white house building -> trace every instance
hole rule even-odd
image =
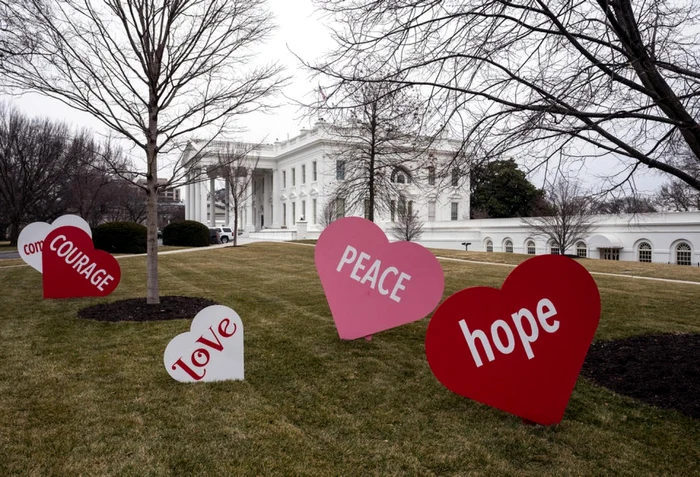
[[[518,218],[469,220],[469,178],[465,177],[438,188],[428,174],[413,178],[404,176],[408,171],[399,171],[391,177],[400,183],[401,197],[397,196],[396,201],[406,200],[424,224],[421,243],[430,247],[492,252],[543,254],[564,252],[597,259],[624,260],[700,266],[700,212],[653,213],[637,215],[595,215],[592,220],[594,227],[590,234],[578,239],[573,250],[561,251],[553,247],[545,238],[533,235],[529,227]],[[286,141],[256,147],[252,154],[259,158],[245,202],[239,213],[239,226],[251,237],[270,240],[290,240],[298,238],[317,238],[323,229],[321,215],[328,201],[335,181],[343,180],[344,171],[338,155],[338,144],[323,123],[318,123],[314,128]],[[185,186],[186,218],[211,225],[216,225],[216,217],[206,212],[213,209],[215,177]],[[211,143],[202,151],[202,143],[192,142],[184,152],[182,159],[187,164],[198,152],[202,159],[198,166],[204,169],[217,161],[217,154],[226,147],[226,143]],[[375,222],[385,230],[393,224],[395,207],[393,201],[391,209],[375,218]],[[455,154],[448,142],[431,150],[437,161],[446,160]],[[342,208],[341,215],[363,215],[364,210]]]

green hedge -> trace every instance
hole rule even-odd
[[[184,246],[190,246],[194,247],[207,246],[210,244],[210,235],[209,228],[200,222],[185,220],[171,223],[164,228],[163,233],[163,245]]]
[[[92,230],[94,244],[96,249],[104,250],[110,253],[145,253],[147,248],[146,244],[147,228],[143,225],[132,222],[112,222],[99,225]]]

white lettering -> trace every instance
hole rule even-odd
[[[370,267],[365,274],[360,283],[363,284],[367,281],[371,281],[371,288],[375,290],[377,280],[379,275],[379,271],[381,266],[381,262],[378,258]]]
[[[357,274],[358,271],[366,269],[365,268],[362,264],[362,262],[370,258],[370,257],[371,256],[364,252],[361,252],[359,257],[350,275],[351,278],[357,281],[360,281],[360,277]]]
[[[405,290],[406,287],[401,283],[405,280],[407,281],[411,279],[411,276],[403,272],[402,271],[394,287],[390,296],[391,299],[398,303],[400,302],[401,298],[396,295],[398,290]]]
[[[510,328],[507,323],[503,320],[496,320],[491,326],[491,333],[493,342],[495,346],[501,353],[506,354],[510,354],[514,350],[515,346],[515,341],[514,336]],[[507,345],[504,345],[498,332],[499,328],[503,329],[507,339]]]
[[[63,241],[67,240],[67,237],[64,235],[58,235],[58,236],[54,238],[50,245],[50,249],[54,251],[58,250],[57,249],[55,246],[55,245],[59,239],[63,239]]]
[[[350,245],[348,245],[336,269],[339,273],[345,264],[353,263],[357,255],[357,250]]]
[[[539,322],[542,327],[546,332],[551,333],[556,332],[559,328],[559,321],[555,319],[551,325],[547,323],[547,319],[551,318],[557,314],[557,312],[554,306],[550,300],[544,298],[538,302],[537,309],[537,314]],[[547,311],[544,310],[546,306]]]
[[[114,277],[110,275],[107,275],[97,286],[97,287],[100,291],[104,291],[104,286],[114,279]]]
[[[384,281],[389,273],[394,273],[392,274],[397,275],[399,274],[399,270],[395,267],[388,267],[382,274],[379,281],[378,287],[380,294],[385,295],[389,294],[389,290],[384,288],[383,287]]]
[[[483,364],[476,346],[475,340],[478,339],[481,343],[487,356],[489,361],[493,361],[495,357],[486,334],[480,330],[476,330],[472,333],[468,328],[466,321],[463,319],[459,321],[462,332],[468,345],[475,363],[477,367],[481,367]]]
[[[527,355],[529,360],[535,356],[529,343],[531,343],[537,340],[539,333],[535,318],[529,310],[523,308],[518,312],[511,315],[512,319]],[[522,319],[523,317],[528,319],[531,334],[526,334],[522,325]]]

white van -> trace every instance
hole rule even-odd
[[[233,231],[231,227],[227,226],[224,226],[220,227],[215,227],[215,231],[219,232],[220,237],[220,241],[223,243],[227,243],[233,240]]]

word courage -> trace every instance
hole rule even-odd
[[[51,242],[49,246],[51,250],[56,252],[57,256],[64,258],[66,264],[70,265],[75,270],[99,290],[104,292],[104,286],[114,280],[113,276],[109,274],[103,269],[97,269],[96,263],[90,263],[90,259],[86,254],[79,250],[73,242],[67,240],[66,235],[57,235]],[[64,242],[60,245],[56,245],[60,242]]]

